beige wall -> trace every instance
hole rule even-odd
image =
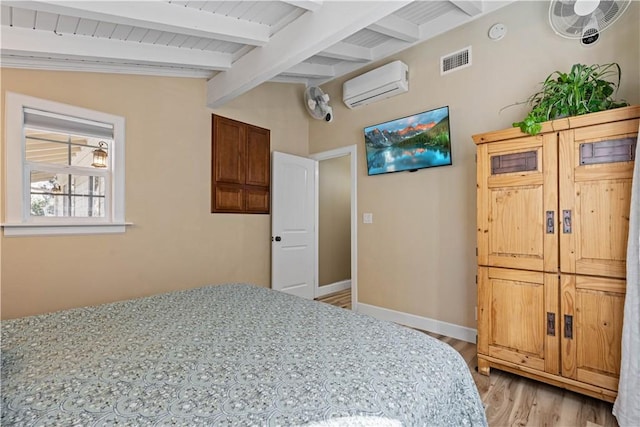
[[[475,328],[474,311],[476,296],[475,273],[475,147],[471,138],[472,134],[508,127],[528,112],[528,106],[519,106],[501,111],[503,107],[525,99],[539,88],[539,83],[554,70],[568,71],[573,63],[593,64],[616,61],[622,66],[623,76],[619,97],[634,103],[640,102],[640,25],[640,2],[635,2],[613,27],[605,31],[596,45],[586,48],[577,41],[564,39],[554,34],[548,24],[548,2],[518,2],[368,68],[399,59],[409,64],[410,88],[408,93],[350,111],[341,103],[343,81],[361,73],[366,69],[322,86],[331,95],[335,118],[332,123],[311,121],[310,126],[310,152],[314,153],[352,144],[358,144],[358,219],[364,211],[373,213],[373,224],[358,224],[358,302]],[[445,105],[450,106],[450,114],[453,166],[422,170],[415,173],[399,173],[367,177],[366,172],[362,127]],[[439,57],[472,45],[472,66],[442,77],[439,73]],[[487,38],[488,29],[496,22],[502,22],[508,29],[506,37],[496,42]]]
[[[319,243],[319,286],[327,285],[351,279],[351,189],[350,156],[343,156],[319,161]]]
[[[8,318],[204,285],[235,281],[248,282],[268,287],[270,280],[270,217],[265,215],[210,214],[210,154],[211,110],[206,109],[206,82],[202,79],[168,78],[142,76],[1,69],[2,107],[7,90],[124,116],[126,120],[126,220],[134,223],[124,234],[104,235],[0,238],[2,318]],[[271,129],[271,149],[304,155],[308,154],[308,119],[301,101],[303,89],[301,85],[265,84],[214,112]],[[2,131],[2,154],[5,143]]]

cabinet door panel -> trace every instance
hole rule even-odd
[[[630,209],[631,180],[619,181],[611,181],[597,182],[577,183],[576,188],[581,195],[576,204],[577,215],[580,221],[576,224],[579,228],[579,239],[578,243],[579,257],[576,261],[578,272],[583,273],[601,274],[607,272],[594,269],[604,261],[605,268],[609,264],[623,266],[626,259],[626,241],[623,237],[628,235],[628,213]],[[584,270],[589,268],[589,263],[594,264],[591,270]]]
[[[246,211],[253,213],[268,213],[270,207],[269,190],[262,188],[245,188],[245,197]]]
[[[246,184],[251,185],[269,187],[270,183],[270,131],[266,129],[249,126],[247,132],[247,157]]]
[[[214,150],[213,155],[213,170],[215,174],[214,181],[236,184],[244,184],[245,180],[245,156],[246,156],[244,143],[246,136],[246,126],[242,123],[222,117],[213,115],[213,136],[214,142],[212,145]]]
[[[526,137],[478,146],[478,235],[478,260],[480,265],[541,271],[557,271],[557,142],[555,134],[532,137]]]
[[[624,308],[625,284],[624,280],[568,275],[562,275],[562,315],[573,317],[573,325],[571,329],[563,327],[562,348],[563,375],[575,379],[616,391],[620,371],[622,322]]]
[[[490,203],[489,207],[491,222],[489,237],[489,247],[491,251],[489,258],[489,266],[517,267],[536,270],[542,270],[543,245],[543,235],[540,231],[543,226],[543,217],[539,213],[543,211],[542,202],[542,186],[524,186],[518,187],[491,189],[490,194]]]
[[[545,323],[542,317],[544,313],[543,306],[544,297],[543,284],[511,280],[491,279],[492,295],[493,296],[491,320],[492,330],[492,345],[508,348],[515,349],[523,353],[532,355],[542,358],[544,347],[543,337],[544,333],[543,328]]]
[[[620,122],[588,127],[588,129],[568,130],[560,133],[560,210],[570,212],[570,230],[564,230],[560,237],[560,263],[562,272],[623,278],[626,274],[626,251],[629,221],[630,202],[633,161],[619,161],[625,157],[613,152],[608,156],[604,156],[594,164],[585,164],[585,159],[581,160],[581,154],[595,149],[584,150],[585,145],[599,144],[605,146],[612,146],[619,142],[629,141],[637,138],[638,119]],[[635,133],[630,133],[630,122],[635,123]],[[629,153],[633,152],[633,145],[628,145]]]
[[[244,195],[243,190],[241,187],[229,185],[219,185],[214,188],[214,203],[213,210],[217,212],[242,212],[244,209]]]
[[[559,370],[558,348],[559,344],[558,324],[556,318],[557,308],[558,282],[556,274],[496,268],[480,267],[479,272],[479,323],[478,352],[513,363],[523,364],[531,368],[556,374]]]

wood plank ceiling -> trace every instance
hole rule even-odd
[[[3,67],[104,72],[204,78],[208,79],[207,106],[215,108],[267,81],[293,82],[318,85],[365,66],[491,12],[513,1],[473,0],[417,1],[333,1],[311,0],[261,1],[73,1],[65,0],[37,1],[3,1],[1,5],[0,59]]]

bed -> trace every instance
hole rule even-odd
[[[344,426],[355,416],[398,421],[405,426],[487,426],[482,404],[466,363],[452,347],[421,332],[336,307],[248,284],[226,284],[168,293],[126,301],[2,321],[2,408],[1,426],[101,426],[116,425],[139,426],[267,426],[318,425],[344,417]]]

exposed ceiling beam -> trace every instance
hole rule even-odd
[[[342,42],[339,42],[317,54],[319,56],[331,58],[348,61],[363,62],[371,61],[372,59],[371,49],[355,45]]]
[[[450,2],[470,16],[474,16],[478,15],[482,13],[485,0],[449,0]]]
[[[138,27],[182,34],[256,46],[263,46],[268,42],[270,31],[269,26],[210,13],[204,13],[197,9],[168,3],[161,1],[87,1],[77,2],[53,1],[3,1],[4,4],[18,8],[42,11],[57,14]]]
[[[302,84],[306,86],[311,86],[309,83],[309,79],[305,77],[286,76],[281,74],[269,80],[269,82],[274,83],[281,83],[298,84]]]
[[[231,68],[231,54],[191,49],[187,49],[142,43],[132,43],[124,41],[74,35],[75,36],[56,35],[55,33],[15,27],[1,27],[2,44],[0,50],[3,55],[9,55],[43,57],[52,57],[71,56],[77,59],[98,59],[140,64],[164,64],[172,66],[197,68],[213,70],[226,70]]]
[[[406,20],[393,15],[390,15],[369,26],[368,29],[404,41],[412,43],[417,41],[420,39],[418,26]]]
[[[110,62],[62,58],[53,58],[50,56],[37,57],[31,56],[17,56],[1,53],[0,60],[2,66],[8,68],[29,69],[63,71],[75,71],[122,74],[161,76],[173,77],[202,78],[209,79],[216,73],[209,70],[184,68],[177,66],[167,66],[147,64],[134,64],[114,61]]]
[[[289,76],[299,77],[303,76],[307,78],[332,78],[335,74],[333,66],[320,64],[314,64],[302,62],[284,71],[282,74]]]
[[[284,2],[300,8],[305,9],[312,12],[316,11],[322,6],[323,2],[322,0],[281,0]]]
[[[207,105],[211,108],[215,108],[268,80],[363,28],[368,26],[408,4],[410,1],[377,2],[364,7],[358,2],[335,2],[326,3],[314,13],[306,13],[288,26],[274,35],[266,46],[253,50],[234,63],[233,69],[218,74],[208,82]]]

